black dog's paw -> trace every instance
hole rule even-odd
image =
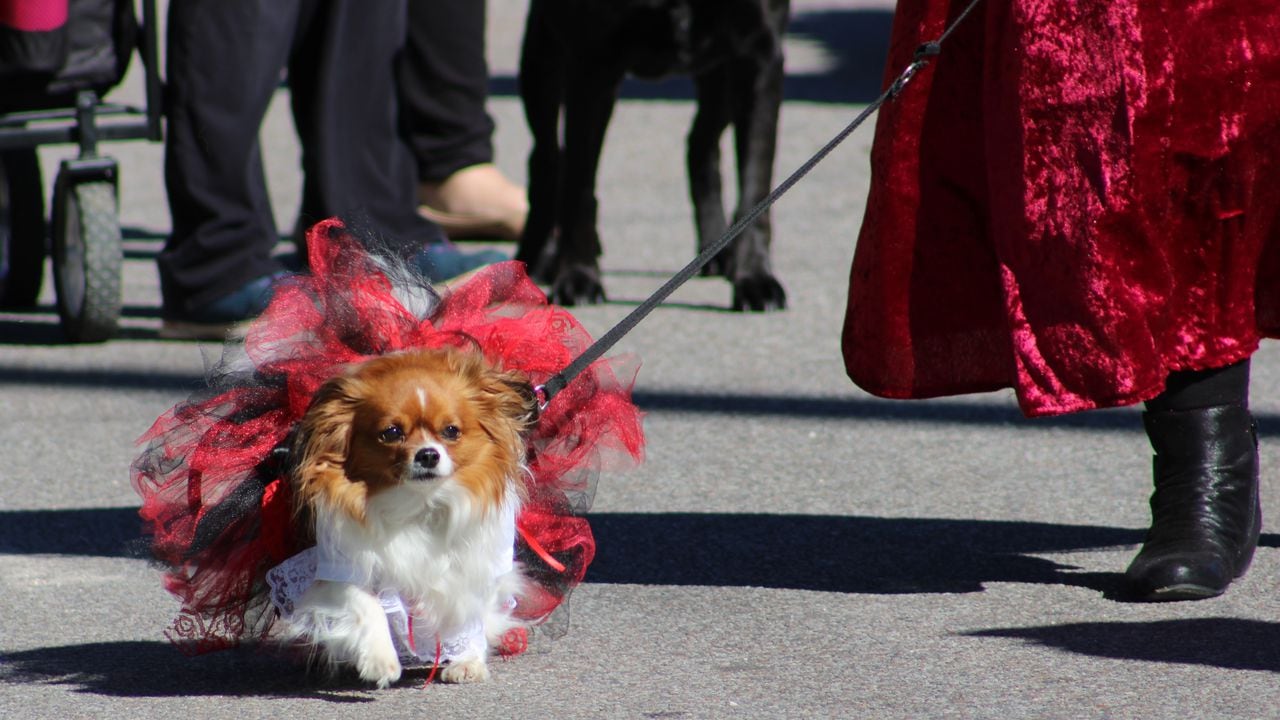
[[[537,283],[543,285],[553,285],[556,280],[556,275],[550,263],[544,262],[529,266],[531,269],[529,273],[532,280]]]
[[[723,249],[704,265],[700,269],[699,276],[704,277],[727,277],[730,265],[730,253],[728,248]]]
[[[557,275],[556,268],[556,257],[558,238],[556,233],[549,233],[543,236],[537,236],[527,235],[521,238],[514,260],[525,263],[529,277],[537,283],[544,285],[549,285],[553,283]]]
[[[786,309],[786,293],[780,283],[770,274],[762,274],[737,279],[733,284],[733,302],[732,309],[737,312],[749,311],[760,312]]]
[[[561,268],[552,284],[550,298],[552,303],[568,307],[580,305],[602,304],[606,299],[598,268],[578,265],[570,265]]]

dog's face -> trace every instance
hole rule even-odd
[[[428,495],[440,484],[453,483],[468,492],[474,501],[494,508],[502,502],[523,462],[523,433],[536,416],[536,400],[527,380],[521,374],[504,372],[489,365],[478,353],[448,349],[391,355],[367,361],[345,375],[330,381],[320,390],[302,422],[300,460],[294,474],[299,500],[311,506],[320,503],[364,521],[370,499],[393,489],[411,486]]]

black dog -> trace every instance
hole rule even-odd
[[[719,139],[730,123],[735,129],[739,187],[738,217],[770,193],[783,77],[782,41],[789,15],[789,0],[531,0],[520,63],[520,90],[533,141],[528,174],[530,211],[516,257],[552,285],[551,300],[564,305],[604,301],[598,261],[601,249],[597,228],[596,174],[605,132],[625,74],[653,80],[679,71],[693,75],[699,107],[688,136],[687,165],[700,249],[713,244],[728,227],[721,194]],[[786,293],[771,272],[771,224],[767,213],[749,226],[703,273],[726,276],[733,284],[733,309],[758,311],[785,308]],[[560,145],[560,110],[564,107],[564,147]],[[543,257],[553,236],[555,250],[548,259]]]

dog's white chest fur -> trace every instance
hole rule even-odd
[[[495,509],[476,508],[460,487],[449,501],[413,511],[415,499],[393,491],[371,500],[369,518],[364,526],[345,516],[333,516],[317,523],[318,579],[346,582],[377,592],[392,590],[405,599],[412,615],[446,633],[483,617],[497,599],[493,593],[503,590],[503,578],[513,572],[516,503],[512,500]],[[397,517],[402,512],[412,520]]]
[[[293,634],[329,645],[333,635],[346,636],[353,591],[371,615],[377,602],[397,654],[407,660],[432,661],[438,648],[443,661],[458,661],[486,655],[488,643],[515,625],[510,616],[522,582],[514,566],[515,518],[518,506],[514,493],[498,508],[478,509],[463,492],[426,506],[411,494],[392,491],[373,499],[365,524],[338,513],[320,514],[316,519],[317,545],[268,572],[272,601],[292,626]],[[320,599],[326,594],[344,593],[331,604]]]

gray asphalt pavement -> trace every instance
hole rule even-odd
[[[600,554],[572,601],[570,632],[544,651],[497,663],[488,685],[423,688],[419,674],[386,691],[321,681],[250,650],[186,659],[161,635],[177,607],[152,567],[131,555],[138,501],[128,479],[137,437],[162,413],[198,386],[216,345],[160,341],[155,255],[168,228],[159,145],[112,145],[121,166],[121,218],[126,231],[125,312],[121,337],[101,345],[65,345],[47,288],[38,313],[0,314],[0,718],[489,717],[493,718],[1257,718],[1280,716],[1280,536],[1266,528],[1252,570],[1224,598],[1150,606],[1120,602],[1111,595],[1146,526],[1150,455],[1135,408],[1029,422],[1021,418],[1009,392],[910,403],[875,400],[847,382],[838,353],[847,274],[868,182],[869,127],[859,131],[779,203],[774,216],[776,265],[791,300],[785,313],[728,314],[729,288],[723,281],[696,278],[622,341],[617,351],[641,359],[635,399],[646,412],[647,459],[635,472],[603,475],[592,513]],[[692,114],[688,84],[629,85],[609,130],[599,182],[608,304],[574,311],[593,332],[601,334],[693,256],[694,244],[682,164],[684,134]],[[796,0],[777,168],[780,179],[836,133],[875,92],[891,15],[885,1]],[[490,0],[498,163],[521,182],[529,143],[513,82],[525,0]],[[1253,404],[1262,424],[1266,512],[1280,511],[1280,351],[1269,343],[1256,358]],[[297,148],[283,92],[263,129],[268,172],[281,231],[290,229],[300,193]],[[41,151],[47,176],[66,148]],[[136,76],[118,94],[136,98]]]

